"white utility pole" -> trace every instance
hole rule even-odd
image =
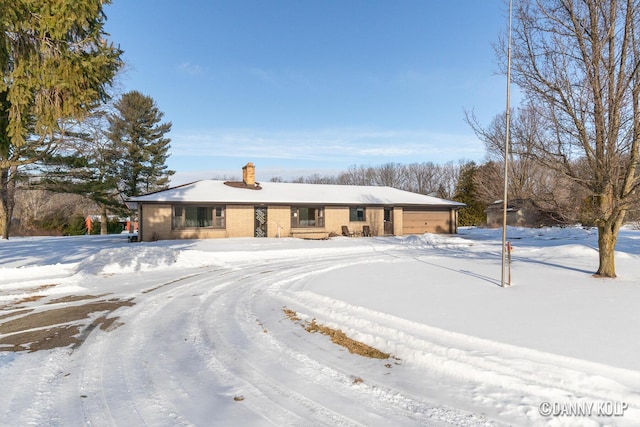
[[[509,30],[508,39],[507,62],[506,119],[505,141],[504,148],[504,182],[503,205],[502,247],[502,257],[501,286],[505,288],[505,274],[507,258],[507,244],[506,240],[507,220],[507,209],[508,205],[507,201],[508,191],[508,161],[510,150],[509,136],[510,126],[510,91],[511,69],[511,44],[512,22],[512,0],[509,1]],[[511,285],[509,278],[508,285]]]

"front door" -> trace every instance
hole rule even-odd
[[[255,207],[254,212],[254,237],[267,237],[267,207]]]
[[[385,208],[384,211],[384,234],[387,235],[393,235],[394,233],[393,218],[393,209],[391,208]]]

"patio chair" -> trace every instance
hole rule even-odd
[[[348,227],[349,226],[342,226],[342,235],[348,237],[352,237],[354,236],[354,232],[351,232]]]
[[[370,225],[365,225],[363,226],[362,235],[364,237],[371,237]]]

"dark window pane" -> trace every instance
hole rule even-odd
[[[295,207],[291,209],[291,227],[324,227],[323,208],[313,207]]]
[[[172,225],[174,229],[208,227],[225,228],[225,223],[224,217],[225,207],[200,206],[175,206],[173,209]]]
[[[363,207],[352,207],[350,208],[349,217],[350,221],[365,221],[365,208]]]

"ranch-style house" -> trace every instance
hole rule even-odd
[[[128,199],[127,206],[137,211],[139,223],[138,240],[145,241],[172,239],[197,239],[243,237],[277,237],[326,238],[337,235],[398,235],[432,233],[457,233],[457,210],[465,205],[461,203],[387,187],[269,182],[259,183],[255,181],[255,166],[249,162],[243,169],[243,182],[203,180]]]

